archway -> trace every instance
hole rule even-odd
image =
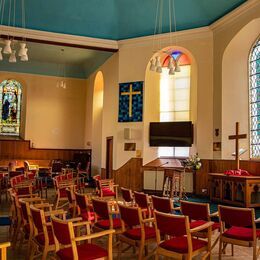
[[[92,171],[93,175],[100,174],[102,154],[102,125],[103,107],[104,85],[104,81],[103,74],[100,70],[96,75],[94,82],[93,101],[93,106],[92,127]]]
[[[233,143],[228,140],[228,136],[234,133],[235,129],[235,121],[240,123],[240,133],[246,133],[248,138],[240,140],[240,148],[243,148],[247,150],[241,157],[243,159],[249,159],[249,107],[248,64],[250,51],[258,36],[259,36],[260,18],[253,20],[243,27],[234,37],[227,46],[223,54],[222,65],[222,134],[221,138],[222,146],[222,159],[232,159],[232,154],[235,148]]]
[[[162,105],[162,101],[163,95],[167,97],[167,93],[162,93],[162,84],[166,84],[175,85],[177,79],[183,78],[188,76],[189,83],[184,83],[189,85],[189,100],[188,107],[189,113],[188,117],[178,117],[180,118],[169,116],[168,121],[179,121],[190,120],[195,123],[194,136],[195,138],[194,143],[196,143],[196,130],[197,108],[197,66],[193,55],[185,48],[178,46],[168,46],[153,55],[152,59],[159,55],[163,69],[167,67],[171,55],[175,59],[179,59],[179,64],[181,68],[181,72],[175,72],[175,75],[168,75],[168,71],[164,71],[160,74],[150,70],[150,63],[147,65],[145,77],[145,87],[144,110],[144,147],[143,145],[144,164],[158,157],[158,148],[150,147],[149,144],[149,123],[152,122],[167,121],[162,119],[163,110]],[[166,52],[171,53],[169,56]],[[195,147],[191,148],[195,150]]]

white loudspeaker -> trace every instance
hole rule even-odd
[[[124,128],[124,139],[128,140],[132,139],[132,132],[131,128]]]

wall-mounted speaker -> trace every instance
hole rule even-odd
[[[131,128],[124,128],[124,139],[129,140],[133,139],[132,138],[132,132]]]

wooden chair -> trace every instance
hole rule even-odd
[[[83,222],[73,223],[73,220],[62,220],[53,216],[51,218],[52,224],[55,240],[55,247],[56,255],[61,259],[73,260],[80,259],[107,259],[112,260],[112,235],[114,232],[114,230],[106,230],[101,232],[90,234],[90,222]],[[90,242],[91,239],[99,238],[104,236],[108,236],[108,242],[107,249],[103,249],[103,248]],[[81,226],[85,226],[88,234],[81,236],[76,236],[74,229]],[[82,241],[88,241],[80,244],[78,243]]]
[[[27,250],[27,255],[29,258],[29,254],[31,249],[33,233],[33,226],[32,219],[30,215],[31,214],[30,207],[31,204],[37,204],[37,208],[41,208],[41,205],[45,207],[46,207],[45,200],[41,199],[43,198],[36,197],[34,198],[20,198],[19,201],[21,211],[22,221],[22,225],[20,229],[21,236],[20,241],[20,246],[23,244],[24,240],[28,241]]]
[[[121,191],[124,204],[127,205],[132,205],[133,207],[134,203],[134,197],[132,191],[132,190],[121,187]]]
[[[113,179],[98,179],[100,180],[96,180],[97,186],[97,192],[99,196],[99,197],[104,198],[111,198],[111,197],[117,200],[118,198],[118,185],[114,184],[114,183]]]
[[[69,188],[73,188],[74,184],[72,180],[65,175],[59,175],[53,178],[54,186],[56,194],[55,203],[55,207],[56,209],[61,208],[65,206],[69,203],[68,200],[66,189]]]
[[[71,187],[66,188],[66,191],[69,204],[69,210],[68,210],[70,213],[72,218],[75,218],[77,209],[76,203],[75,192],[75,187],[73,186]]]
[[[93,211],[93,206],[91,205],[89,195],[85,194],[82,194],[75,192],[75,197],[78,210],[78,215],[84,220],[91,221],[89,222],[94,222],[95,220],[95,215]]]
[[[148,195],[144,193],[140,192],[134,191],[134,196],[136,205],[141,208],[143,215],[144,218],[151,218],[153,213],[151,207],[150,208],[151,204]]]
[[[65,212],[62,210],[50,211],[46,212],[42,209],[37,208],[33,205],[31,205],[30,208],[31,213],[30,215],[32,219],[33,226],[33,230],[32,247],[31,252],[30,259],[34,259],[40,255],[42,255],[42,260],[48,259],[47,258],[48,252],[55,251],[55,247],[54,238],[51,226],[51,222],[47,222],[46,219],[52,215],[62,215],[64,219],[65,217]],[[35,255],[35,254],[38,248],[39,254],[37,255]]]
[[[211,217],[216,217],[218,216],[218,212],[216,212],[212,214],[210,214],[210,208],[208,203],[203,203],[184,201],[180,201],[181,210],[182,214],[189,217],[190,225],[190,229],[195,228],[206,223],[207,222],[212,221]],[[213,222],[212,229],[212,233],[219,233],[220,229],[220,223],[218,222]],[[207,230],[201,231],[192,235],[194,236],[202,238],[206,238],[207,236]],[[216,239],[212,245],[212,249],[215,247],[219,240],[219,234]]]
[[[260,237],[260,230],[256,230],[255,217],[255,213],[254,209],[246,208],[241,208],[231,207],[219,205],[218,208],[219,212],[220,230],[219,255],[219,259],[221,259],[223,250],[223,243],[225,248],[227,244],[231,244],[232,248],[232,257],[234,254],[234,245],[249,247],[253,247],[253,259],[255,260],[258,258],[260,251],[260,247],[257,248],[257,243]]]
[[[161,255],[167,257],[171,257],[177,259],[184,259],[191,260],[195,256],[205,251],[206,252],[201,259],[211,259],[211,226],[214,224],[211,222],[207,222],[202,225],[190,230],[189,218],[186,216],[182,216],[154,211],[155,218],[156,236],[157,241],[156,256],[156,260]],[[199,239],[192,237],[192,234],[205,229],[208,229],[207,241]],[[163,241],[160,237],[164,237]]]
[[[141,208],[137,207],[131,207],[123,205],[119,205],[119,209],[122,223],[122,234],[119,234],[119,243],[120,241],[118,257],[120,258],[122,249],[122,243],[126,243],[134,247],[138,247],[139,249],[138,259],[140,260],[143,259],[144,248],[147,255],[147,245],[155,242],[155,238],[156,236],[154,227],[147,225],[154,221],[152,218],[148,219],[143,219],[142,214]]]
[[[6,243],[1,243],[0,246],[1,256],[1,260],[6,260],[7,258],[7,248],[10,247],[11,243],[9,242],[4,242]]]
[[[181,209],[178,207],[174,208],[174,203],[172,199],[170,198],[160,197],[152,195],[151,197],[152,199],[153,210],[154,210],[165,213],[174,213],[175,211]]]
[[[112,204],[110,203],[112,202],[99,199],[92,199],[93,208],[95,215],[95,222],[93,228],[95,230],[99,231],[111,229],[114,229],[116,234],[121,233],[122,231],[122,227],[120,218],[116,217],[117,215],[118,217],[119,213],[116,202]]]

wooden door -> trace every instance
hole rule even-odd
[[[107,137],[106,142],[106,178],[112,178],[113,176],[113,137]]]

